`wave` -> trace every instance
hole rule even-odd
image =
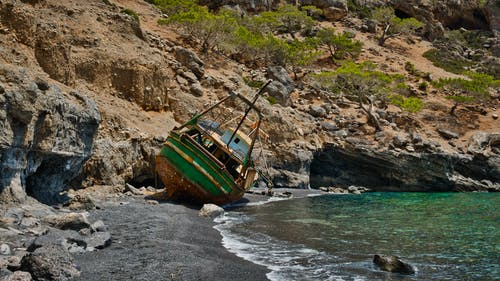
[[[290,243],[290,242],[278,240],[265,234],[252,232],[242,227],[237,226],[253,219],[240,212],[232,212],[216,218],[215,222],[219,224],[213,227],[218,230],[223,237],[222,242],[225,248],[236,255],[253,263],[267,267],[271,271],[266,276],[271,280],[344,280],[346,279],[337,273],[339,262],[339,258],[324,252],[309,248],[303,245]],[[365,280],[361,277],[352,278],[352,275],[348,280]]]

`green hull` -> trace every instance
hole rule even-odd
[[[157,171],[161,179],[166,186],[169,197],[186,197],[202,203],[212,203],[221,204],[233,201],[242,197],[244,193],[244,189],[239,187],[226,169],[208,156],[196,145],[185,138],[181,138],[178,134],[172,132],[161,150],[157,158]]]

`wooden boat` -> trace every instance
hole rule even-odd
[[[174,200],[185,199],[203,203],[212,203],[220,205],[239,200],[251,186],[257,174],[252,161],[252,152],[258,138],[262,115],[255,106],[257,99],[269,82],[261,88],[252,101],[251,101],[237,93],[232,93],[179,127],[172,130],[156,159],[156,173],[164,184],[169,198]]]

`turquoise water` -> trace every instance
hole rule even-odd
[[[223,224],[217,226],[224,238],[223,243],[229,250],[246,259],[268,267],[271,271],[267,276],[272,280],[500,280],[500,194],[490,193],[367,193],[360,195],[332,195],[282,201],[261,205],[241,208],[226,214]],[[373,266],[372,259],[374,254],[397,255],[417,268],[415,275],[405,275],[383,272]]]

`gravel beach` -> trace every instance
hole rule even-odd
[[[81,276],[74,280],[266,280],[267,268],[254,264],[236,256],[225,249],[222,244],[219,232],[212,227],[216,224],[209,218],[198,216],[200,206],[196,206],[166,202],[152,204],[141,197],[129,197],[119,201],[112,200],[101,204],[101,209],[95,210],[90,213],[90,218],[94,220],[101,219],[108,226],[113,238],[112,245],[102,250],[75,255],[75,262],[81,267]],[[246,194],[242,200],[231,206],[226,206],[226,209],[233,209],[245,204],[266,201],[271,197],[261,195],[265,190],[254,189],[252,194]],[[316,190],[278,189],[275,193],[290,195],[292,199],[322,193]]]
[[[113,238],[112,244],[103,250],[76,255],[75,262],[81,267],[81,276],[75,280],[266,280],[267,269],[244,260],[228,252],[221,244],[221,235],[213,228],[214,222],[209,218],[198,216],[199,206],[189,206],[167,202],[161,202],[156,205],[149,204],[142,198],[135,197],[119,202],[109,202],[103,204],[102,209],[91,212],[90,217],[94,219],[102,219],[108,226]]]

